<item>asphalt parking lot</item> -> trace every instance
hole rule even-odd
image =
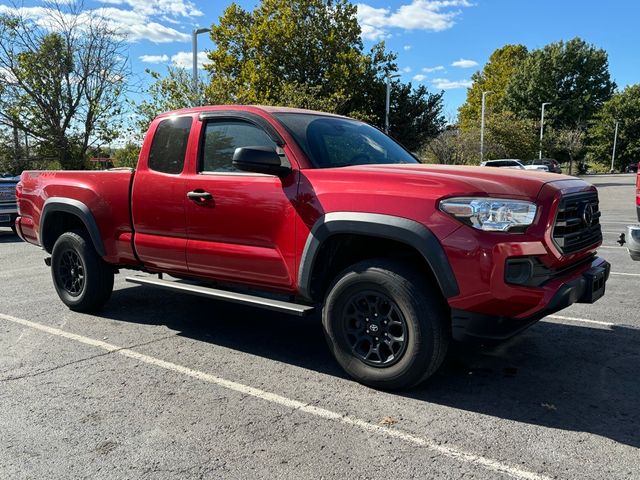
[[[455,349],[433,379],[408,393],[385,393],[362,386],[346,378],[327,350],[317,318],[302,319],[131,285],[119,274],[111,301],[97,316],[69,312],[54,292],[44,252],[15,238],[8,229],[0,229],[0,478],[134,478],[157,479],[214,478],[393,478],[640,479],[640,262],[633,262],[615,242],[627,223],[635,223],[634,175],[589,177],[599,187],[605,241],[599,253],[613,264],[605,298],[592,305],[575,305],[542,321],[508,343],[494,348]]]

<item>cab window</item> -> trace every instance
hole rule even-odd
[[[192,117],[180,117],[176,118],[168,118],[161,121],[158,125],[156,129],[150,150],[148,161],[148,165],[150,169],[155,171],[172,174],[178,174],[182,172],[185,159],[185,155],[189,137],[192,121]]]
[[[232,161],[235,150],[242,147],[268,147],[276,149],[276,144],[261,128],[251,123],[240,120],[221,120],[207,123],[205,127],[199,172],[241,172],[232,165]]]

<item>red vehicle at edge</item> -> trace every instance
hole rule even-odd
[[[419,383],[439,368],[451,339],[506,339],[543,317],[577,302],[594,302],[603,295],[610,266],[595,253],[602,240],[596,188],[578,179],[554,174],[468,167],[421,165],[410,153],[379,131],[361,122],[323,113],[271,107],[221,106],[181,110],[161,115],[151,123],[135,170],[117,169],[101,172],[24,172],[17,188],[19,215],[16,224],[20,237],[51,252],[52,277],[59,296],[72,310],[97,310],[111,295],[115,270],[129,268],[178,277],[179,282],[140,276],[126,280],[301,315],[322,308],[322,322],[331,349],[341,366],[359,382],[381,388],[404,388]],[[202,283],[215,282],[215,289]]]

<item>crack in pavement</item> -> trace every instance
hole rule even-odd
[[[48,373],[62,369],[69,366],[82,363],[94,359],[107,356],[122,351],[120,350],[132,349],[146,346],[158,342],[173,338],[177,335],[175,334],[136,344],[130,346],[120,347],[116,349],[96,354],[52,367],[34,372],[31,372],[20,375],[3,378],[0,378],[0,383],[2,383],[36,377]]]

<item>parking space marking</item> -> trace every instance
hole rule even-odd
[[[212,384],[249,396],[328,420],[335,421],[373,433],[405,441],[443,455],[453,459],[482,467],[493,472],[507,475],[517,479],[528,480],[552,480],[549,476],[522,469],[508,464],[454,447],[440,444],[435,441],[393,428],[383,426],[303,402],[196,370],[105,342],[27,320],[0,313],[1,319],[81,343],[92,346],[130,358],[202,381]]]
[[[549,315],[544,318],[550,319],[554,319],[568,321],[578,322],[590,324],[594,324],[603,326],[612,327],[617,325],[614,323],[587,319],[574,317],[569,317],[557,315]]]
[[[640,274],[636,273],[632,273],[616,272],[610,272],[611,275],[631,276],[640,276]]]
[[[626,247],[618,246],[606,246],[602,245],[596,248],[601,249],[626,249]]]
[[[626,221],[622,220],[623,221],[601,221],[598,223],[603,224],[608,224],[612,225],[623,224],[636,224],[639,222],[636,220],[630,220]]]

